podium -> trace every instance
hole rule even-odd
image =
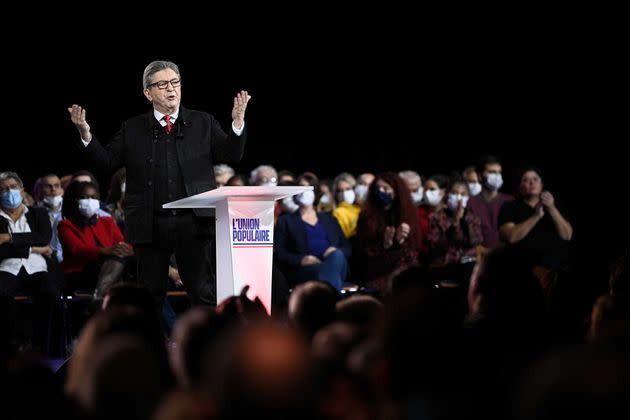
[[[274,210],[275,201],[313,189],[313,186],[283,186],[279,187],[263,186],[226,186],[162,205],[164,209],[199,208],[216,208],[216,258],[217,304],[230,296],[239,294],[243,286],[249,285],[248,298],[253,299],[256,295],[261,300],[268,313],[271,314],[271,280],[273,255]]]

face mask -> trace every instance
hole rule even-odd
[[[315,196],[314,191],[305,191],[297,196],[297,201],[303,206],[309,206],[313,204],[314,202]]]
[[[440,190],[427,190],[425,193],[426,202],[431,206],[436,206],[440,203],[442,198]]]
[[[469,198],[468,196],[464,196],[460,194],[449,194],[447,201],[448,208],[452,210],[456,210],[458,206],[459,201],[463,202],[462,203],[462,207],[465,209]]]
[[[126,182],[122,182],[120,187],[121,193],[123,193],[124,194],[126,190]]]
[[[0,204],[1,202],[2,207],[10,209],[15,209],[20,206],[22,202],[23,198],[22,199],[21,191],[17,189],[10,189],[3,193],[0,199]]]
[[[479,194],[481,192],[482,188],[481,184],[479,182],[476,182],[472,183],[468,183],[469,191],[471,196],[475,196]]]
[[[411,193],[411,197],[414,204],[414,205],[418,206],[422,203],[423,197],[423,188],[420,188],[416,191],[412,191]]]
[[[340,201],[345,202],[349,204],[353,204],[355,201],[356,195],[354,191],[355,190],[346,190],[340,193],[339,195],[340,197]]]
[[[383,205],[386,206],[392,203],[393,199],[393,194],[389,192],[381,191],[379,191],[377,195],[378,198]]]
[[[79,212],[88,219],[95,215],[100,207],[100,201],[95,199],[91,198],[89,199],[82,199],[78,200],[79,204]]]
[[[496,191],[500,189],[503,183],[502,175],[500,174],[492,173],[487,175],[486,180],[486,186],[493,191]]]
[[[367,197],[369,187],[368,186],[363,184],[358,184],[360,185],[356,185],[355,190],[356,196],[356,200],[360,202],[364,202]]]
[[[63,198],[63,197],[59,195],[57,196],[48,196],[44,197],[42,201],[46,205],[51,208],[58,208],[61,206]]]
[[[321,196],[320,203],[324,205],[331,204],[331,199],[329,195],[325,194]]]
[[[273,187],[277,186],[277,184],[276,182],[268,181],[263,183],[262,182],[261,186]]]
[[[293,197],[287,197],[282,200],[282,205],[281,203],[283,210],[287,213],[294,213],[298,208],[299,210],[299,205],[295,203]]]

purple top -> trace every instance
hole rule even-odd
[[[326,250],[330,245],[330,241],[329,240],[325,228],[319,220],[314,226],[308,223],[303,221],[306,231],[306,235],[308,247],[310,255],[312,255],[322,259],[323,255]]]
[[[494,248],[500,244],[499,233],[498,218],[500,210],[505,202],[513,201],[513,197],[503,193],[499,193],[492,201],[488,202],[483,198],[481,194],[470,198],[467,207],[480,219],[483,238],[482,245],[488,248]]]

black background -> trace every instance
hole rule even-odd
[[[557,15],[544,23],[527,19],[517,24],[508,17],[495,26],[471,19],[465,27],[454,23],[426,27],[429,16],[415,18],[374,14],[370,19],[317,13],[314,24],[290,18],[278,24],[270,22],[255,27],[232,18],[216,28],[217,17],[188,17],[164,8],[133,20],[105,14],[106,24],[72,18],[60,24],[33,21],[17,30],[3,32],[5,65],[2,85],[5,128],[2,135],[1,170],[17,170],[30,188],[37,177],[49,172],[64,174],[85,168],[76,151],[77,135],[65,109],[74,102],[85,105],[94,134],[107,139],[124,119],[149,109],[141,91],[141,75],[145,65],[154,59],[169,59],[181,65],[183,105],[213,113],[227,129],[233,95],[240,89],[247,89],[253,97],[247,112],[248,143],[243,161],[235,169],[246,174],[261,162],[297,172],[309,170],[328,178],[344,170],[353,172],[413,169],[425,175],[464,168],[488,152],[502,158],[507,181],[504,190],[510,191],[514,181],[510,174],[521,164],[532,163],[545,169],[546,186],[559,198],[576,230],[574,259],[586,288],[598,289],[605,283],[606,262],[626,241],[628,226],[626,207],[627,157],[621,151],[627,135],[625,116],[624,60],[614,26]],[[96,173],[106,186],[108,175]]]

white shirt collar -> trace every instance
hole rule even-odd
[[[154,110],[154,116],[158,122],[166,124],[165,123],[163,119],[165,115],[155,109]],[[169,114],[171,115],[171,121],[174,122],[178,117],[179,111],[179,107],[173,114]]]
[[[11,217],[1,209],[0,210],[0,215],[10,221],[12,221]],[[24,210],[21,216],[21,217],[25,217],[26,214],[29,210],[27,205],[22,204],[20,205],[24,206]]]

